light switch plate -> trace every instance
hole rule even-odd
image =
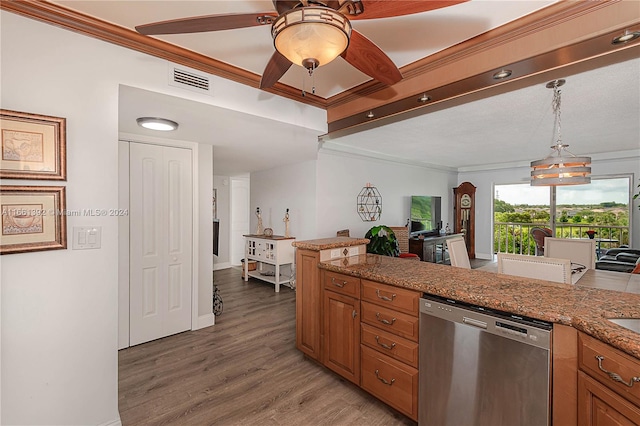
[[[84,227],[73,227],[73,235],[72,248],[73,250],[96,249],[101,248],[101,226],[86,226]]]

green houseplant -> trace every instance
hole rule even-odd
[[[397,238],[392,230],[388,226],[382,225],[372,227],[364,236],[371,241],[367,245],[367,253],[370,253],[395,257],[399,256],[400,252],[399,245]]]
[[[638,191],[633,197],[634,200],[640,197],[640,184],[638,184],[637,189],[638,187]],[[640,208],[640,203],[638,206],[639,210]]]

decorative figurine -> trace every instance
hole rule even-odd
[[[285,238],[289,238],[290,237],[289,218],[289,210],[287,207],[286,212],[283,221],[285,224],[285,232],[284,234]]]
[[[257,206],[256,212],[257,220],[256,235],[262,235],[263,233],[263,224],[259,206],[258,208]]]

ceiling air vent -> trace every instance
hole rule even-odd
[[[195,73],[195,72],[173,67],[170,67],[170,75],[169,84],[173,86],[185,88],[202,93],[210,94],[211,92],[209,77],[205,75]]]

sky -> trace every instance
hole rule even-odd
[[[614,202],[628,204],[629,200],[629,178],[614,178],[612,179],[592,179],[591,184],[557,187],[557,191],[556,200],[558,205],[565,204],[598,204],[604,202]],[[525,184],[501,185],[495,185],[495,197],[510,204],[549,205],[550,200],[549,187],[533,187],[528,183]]]

